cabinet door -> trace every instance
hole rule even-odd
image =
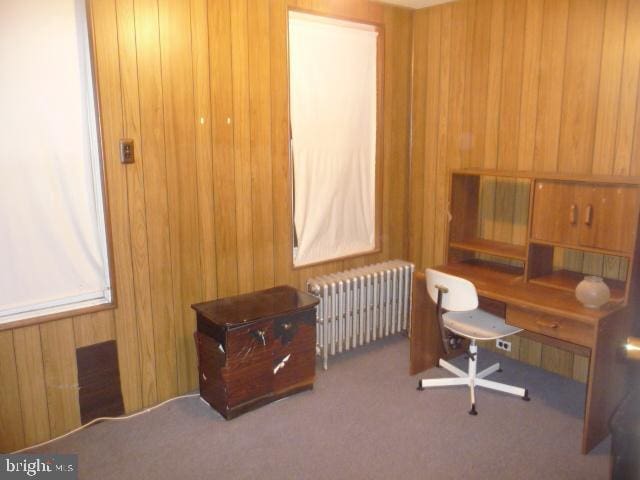
[[[640,190],[633,186],[609,185],[598,185],[594,186],[580,185],[575,188],[581,211],[580,216],[579,246],[631,253],[635,243],[635,233],[638,223],[638,212],[640,204]]]
[[[535,187],[531,238],[535,240],[572,245],[578,245],[579,208],[575,196],[575,184],[550,181],[537,181]]]

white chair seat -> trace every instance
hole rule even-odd
[[[503,319],[480,309],[458,312],[452,311],[448,312],[442,315],[444,326],[448,329],[456,334],[467,338],[479,340],[490,340],[497,339],[512,335],[521,331],[523,329],[507,325]]]

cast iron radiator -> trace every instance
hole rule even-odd
[[[324,370],[328,369],[328,356],[363,345],[380,338],[408,330],[411,300],[412,275],[415,267],[412,263],[399,260],[394,260],[308,279],[307,291],[320,299],[317,309],[317,353],[323,357]]]

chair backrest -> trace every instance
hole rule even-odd
[[[478,297],[476,289],[472,282],[465,279],[428,268],[426,269],[427,291],[434,303],[437,303],[438,295],[438,286],[447,288],[448,292],[443,294],[441,307],[446,310],[451,311],[468,311],[478,308]]]

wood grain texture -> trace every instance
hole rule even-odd
[[[364,1],[339,2],[332,0],[191,0],[183,3],[164,0],[89,0],[89,5],[106,177],[109,221],[112,233],[117,308],[97,314],[77,316],[3,334],[14,347],[2,351],[1,377],[15,394],[0,399],[1,449],[19,448],[67,431],[80,423],[75,350],[116,339],[121,389],[126,412],[134,412],[195,388],[197,372],[193,336],[195,317],[189,308],[191,304],[277,284],[288,284],[303,288],[308,277],[396,257],[407,258],[408,202],[412,11]],[[287,8],[301,8],[380,25],[383,35],[379,79],[385,90],[380,99],[379,205],[382,245],[381,252],[301,269],[292,268],[291,191],[289,164],[289,130],[287,24]],[[134,139],[136,162],[125,166],[119,162],[118,141],[124,137]],[[446,148],[436,170],[443,178],[446,174]]]
[[[15,330],[13,335],[21,405],[25,444],[30,445],[42,442],[50,438],[49,416],[46,391],[39,326],[32,326]]]
[[[80,415],[78,395],[78,380],[74,338],[73,323],[72,319],[66,319],[40,325],[46,394],[49,416],[50,431],[52,436],[58,436],[80,425]]]
[[[22,416],[22,410],[19,392],[18,373],[16,367],[16,361],[13,340],[13,331],[4,331],[0,333],[0,380],[2,387],[2,395],[0,395],[0,452],[7,453],[22,448],[25,444],[25,437]]]
[[[116,339],[113,311],[109,310],[105,310],[100,312],[73,318],[74,334],[76,348]]]
[[[105,1],[91,3],[92,22],[94,38],[94,65],[99,92],[98,97],[100,107],[103,153],[108,191],[109,217],[113,240],[113,249],[118,307],[114,312],[116,335],[119,345],[118,351],[120,368],[123,372],[121,383],[126,411],[135,411],[142,407],[143,403],[141,370],[140,365],[140,350],[138,342],[138,325],[131,319],[138,318],[140,312],[136,312],[138,297],[144,295],[142,290],[136,295],[131,243],[130,217],[126,171],[122,169],[119,162],[118,143],[123,133],[123,117],[120,60],[118,46],[118,27],[115,5]],[[146,224],[142,234],[146,237]],[[148,317],[141,316],[144,322]]]
[[[195,328],[195,322],[189,305],[202,299],[201,286],[201,270],[197,178],[197,165],[195,155],[195,139],[193,79],[191,37],[191,15],[189,4],[184,2],[159,1],[159,20],[163,90],[164,134],[166,149],[167,195],[169,208],[169,223],[171,247],[173,301],[174,307],[173,318],[175,337],[175,350],[178,391],[191,390],[197,386],[196,353],[192,335]]]
[[[147,215],[147,237],[149,249],[149,266],[151,290],[153,331],[155,351],[156,381],[158,400],[163,400],[176,395],[178,390],[174,293],[174,280],[179,281],[179,272],[172,272],[173,265],[172,254],[179,254],[171,250],[170,212],[167,177],[167,156],[164,123],[164,98],[158,4],[153,0],[135,1],[135,17],[141,129],[142,140],[141,151],[144,160],[145,200]]]

